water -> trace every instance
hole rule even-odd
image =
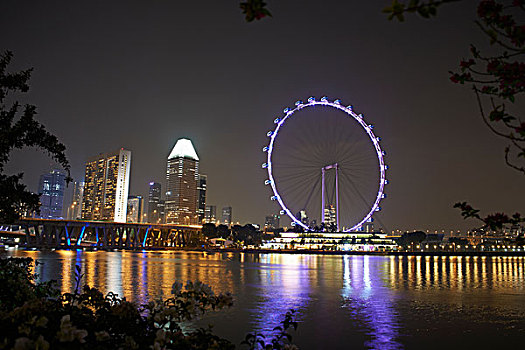
[[[8,250],[7,256],[28,256],[43,262],[35,268],[42,280],[56,279],[63,291],[71,291],[74,287],[75,264],[81,265],[85,282],[106,292],[111,291],[141,304],[152,297],[169,297],[173,281],[200,280],[212,286],[216,292],[233,292],[235,305],[228,310],[212,313],[199,321],[199,325],[214,324],[214,332],[238,344],[248,332],[258,330],[269,335],[290,308],[296,309],[300,328],[291,334],[301,349],[367,349],[474,348],[480,349],[522,347],[525,340],[525,257],[411,257],[304,255],[182,252],[109,252],[55,251],[51,252]]]

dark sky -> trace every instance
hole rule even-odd
[[[255,23],[246,23],[238,7],[238,1],[35,1],[3,0],[0,4],[0,48],[12,50],[15,55],[11,70],[34,67],[30,92],[21,101],[38,105],[39,120],[65,144],[75,180],[83,177],[85,160],[90,156],[124,147],[132,150],[131,194],[146,194],[148,181],[164,181],[167,156],[177,139],[183,137],[191,138],[201,159],[201,172],[208,175],[208,204],[233,206],[234,221],[262,223],[265,215],[278,211],[277,203],[269,201],[270,189],[263,185],[267,175],[259,165],[265,161],[261,148],[267,143],[266,132],[272,128],[275,116],[298,99],[327,95],[357,107],[375,127],[387,155],[389,185],[380,218],[387,230],[406,229],[456,230],[474,227],[475,222],[463,220],[452,206],[456,201],[465,200],[485,211],[525,212],[525,189],[523,176],[505,166],[503,155],[504,144],[482,124],[473,95],[468,88],[449,83],[449,73],[468,52],[469,43],[485,43],[474,24],[475,2],[465,1],[442,8],[437,19],[423,20],[413,16],[406,23],[390,22],[380,10],[391,0],[363,1],[305,0],[267,1],[275,17]],[[39,175],[54,165],[39,152],[14,152],[8,171],[26,171],[25,180],[31,189],[36,190]]]

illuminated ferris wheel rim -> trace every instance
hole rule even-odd
[[[291,218],[292,222],[307,230],[310,228],[295,217],[284,203],[277,190],[272,171],[273,167],[272,162],[272,157],[275,141],[280,129],[284,124],[286,120],[292,116],[296,112],[304,108],[316,106],[326,106],[335,108],[344,112],[356,120],[366,132],[374,146],[379,164],[379,186],[375,201],[370,210],[361,221],[343,232],[355,231],[361,228],[363,224],[369,220],[375,212],[380,210],[379,204],[384,195],[384,186],[388,183],[385,175],[387,167],[384,163],[384,153],[379,144],[380,138],[374,134],[372,125],[366,123],[362,114],[356,114],[351,105],[347,106],[343,106],[340,100],[329,101],[326,97],[322,97],[318,102],[314,97],[310,97],[306,103],[298,100],[295,104],[295,108],[284,108],[284,117],[274,119],[276,126],[274,130],[267,133],[270,138],[269,146],[264,147],[263,151],[267,152],[267,163],[263,163],[263,168],[266,168],[268,173],[268,180],[264,183],[271,186],[273,193],[272,200],[277,200],[283,211]]]

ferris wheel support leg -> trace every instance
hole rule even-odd
[[[324,211],[325,205],[325,169],[323,166],[322,171],[322,186],[321,184],[322,190],[322,196],[321,215],[321,223],[324,223],[325,221],[325,209]]]
[[[336,162],[335,167],[336,175],[335,173],[336,181],[335,185],[336,187],[336,225],[338,232],[339,230],[339,200],[338,181],[338,165]]]

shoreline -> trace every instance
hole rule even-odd
[[[338,255],[342,256],[346,255],[389,256],[433,256],[444,257],[457,256],[474,257],[478,256],[483,257],[497,257],[501,256],[516,257],[525,257],[525,251],[457,251],[453,252],[445,251],[356,251],[339,251],[317,250],[297,250],[247,249],[241,249],[223,248],[216,249],[168,247],[158,248],[132,249],[124,247],[120,247],[100,249],[89,247],[64,248],[60,247],[56,248],[43,248],[15,247],[18,249],[31,251],[72,250],[95,251],[118,251],[141,252],[147,251],[156,252],[162,251],[171,252],[202,252],[210,254],[223,253],[237,253],[260,254],[291,254],[314,255]],[[2,246],[6,252],[9,248],[16,248],[11,246]]]

